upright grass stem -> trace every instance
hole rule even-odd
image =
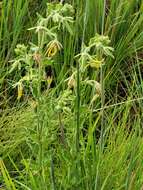
[[[37,117],[38,121],[37,126],[37,132],[39,144],[39,166],[42,167],[43,163],[42,165],[43,161],[43,146],[42,142],[43,136],[43,131],[42,120],[41,116],[43,116],[43,114],[41,114],[41,84],[42,80],[41,82],[42,70],[42,66],[41,59],[38,63],[38,79],[37,94],[38,107],[37,110]],[[42,31],[39,31],[38,34],[38,47],[40,48],[40,52],[43,46],[43,39],[45,35],[46,34]]]
[[[77,108],[76,113],[76,121],[77,119],[76,128],[77,126],[76,131],[76,149],[78,153],[79,151],[79,135],[80,131],[79,133],[80,127],[80,73],[79,62],[77,62],[77,91],[76,106],[77,104],[76,110]]]
[[[105,98],[104,83],[104,69],[102,64],[100,72],[101,89],[101,110],[102,108],[101,113],[101,138],[100,136],[101,140],[100,142],[101,144],[101,151],[103,150],[104,142],[104,110]],[[101,33],[103,36],[104,32],[105,16],[106,2],[106,0],[104,0],[103,8],[102,21],[102,26]],[[99,51],[99,60],[102,59],[102,55]]]
[[[79,151],[79,137],[80,131],[79,133],[80,127],[80,67],[79,63],[80,64],[78,60],[77,63],[77,67],[76,65],[77,69],[77,83],[76,87],[77,85],[76,90],[76,113],[75,111],[76,117],[76,136],[75,143],[77,154]],[[77,29],[76,39],[78,39],[78,38],[77,34],[78,36],[79,24],[79,9],[76,14],[76,31]],[[79,5],[79,1],[75,2],[78,4],[76,5]]]
[[[80,128],[80,68],[82,64],[83,66],[83,60],[84,62],[83,58],[80,64],[78,60],[77,65],[77,96],[76,103],[77,105],[76,110],[77,108],[76,117],[77,122],[76,126],[77,124],[76,135],[76,148],[78,153],[79,151],[79,144]],[[86,1],[85,6],[84,22],[82,37],[81,51],[83,50],[85,37],[86,28],[87,20],[87,10],[88,6],[86,5],[88,4]],[[78,14],[79,14],[79,9],[77,12],[77,20],[76,24],[77,25],[76,27],[78,31],[79,23],[79,18],[80,18]],[[77,1],[77,5],[78,4],[81,2]]]
[[[53,153],[51,151],[51,178],[52,186],[52,190],[56,190],[56,186],[55,177],[54,165],[53,158]]]

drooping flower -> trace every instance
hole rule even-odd
[[[61,50],[62,46],[60,42],[56,39],[55,39],[51,41],[50,41],[48,45],[47,44],[47,49],[45,55],[49,56],[47,57],[51,57],[55,56],[57,52]]]
[[[98,69],[103,65],[104,61],[104,59],[100,60],[95,57],[96,58],[91,58],[89,61],[89,63],[90,67]]]
[[[52,76],[48,76],[47,79],[48,87],[50,87],[53,80],[53,77]]]
[[[17,98],[19,101],[22,96],[23,94],[23,87],[22,82],[19,82],[18,85],[18,94]]]

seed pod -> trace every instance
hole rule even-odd
[[[96,93],[99,95],[101,95],[102,89],[101,88],[101,84],[99,82],[95,81],[95,85]]]
[[[75,87],[76,86],[76,82],[73,75],[69,78],[68,83],[68,88],[71,89]]]
[[[38,53],[34,53],[33,58],[39,65],[41,61],[41,55]]]

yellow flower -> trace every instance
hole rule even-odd
[[[54,79],[50,76],[47,77],[48,87],[50,87],[53,80]]]
[[[56,56],[56,54],[60,49],[61,51],[62,46],[60,42],[59,41],[55,39],[55,40],[50,41],[48,45],[47,46],[47,50],[45,54],[46,55],[49,57],[53,57],[55,54]]]
[[[23,93],[23,86],[21,82],[18,84],[18,97],[17,98],[18,100],[22,97]]]
[[[89,65],[93,68],[99,69],[102,65],[104,61],[104,59],[100,60],[99,61],[96,57],[95,59],[91,59],[89,62]]]

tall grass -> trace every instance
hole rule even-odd
[[[56,56],[52,58],[52,64],[48,68],[48,74],[52,75],[53,81],[46,90],[41,91],[42,83],[41,74],[44,67],[36,66],[39,70],[37,90],[38,90],[36,98],[32,97],[32,93],[23,94],[23,101],[17,100],[14,108],[7,108],[1,111],[0,122],[1,139],[0,152],[2,158],[0,161],[0,183],[2,187],[11,190],[18,189],[47,190],[51,189],[68,190],[76,189],[87,190],[107,190],[115,189],[138,190],[143,188],[143,181],[142,172],[143,166],[142,159],[143,155],[142,146],[142,67],[142,58],[141,53],[143,45],[143,37],[142,24],[143,20],[142,9],[142,3],[140,0],[100,1],[89,0],[85,1],[74,0],[70,2],[74,8],[74,21],[68,30],[64,28],[56,31],[63,48]],[[28,10],[29,0],[25,1],[8,1],[4,1],[2,11],[0,35],[1,35],[1,49],[0,53],[2,58],[1,69],[1,80],[3,83],[3,76],[8,81],[12,80],[14,82],[23,75],[19,71],[14,74],[7,75],[8,61],[14,57],[14,51],[16,44],[23,41],[22,35],[30,33],[25,28],[23,20],[26,14],[31,15],[29,17],[30,25],[35,23],[35,19]],[[111,41],[110,45],[114,48],[114,57],[108,52],[111,56],[106,56],[95,48],[92,48],[90,53],[100,60],[104,58],[104,64],[98,69],[94,69],[90,67],[86,67],[87,59],[82,54],[89,45],[89,42],[97,33],[103,36],[107,35]],[[39,45],[35,33],[30,32],[32,43],[41,46],[41,53],[46,46],[45,42],[39,40]],[[27,81],[26,91],[27,93],[29,84]],[[7,89],[7,93],[11,96],[11,91]],[[45,27],[52,28],[52,21],[51,24]],[[2,97],[7,96],[2,91]],[[42,16],[44,17],[46,11],[43,11]],[[44,7],[46,2],[42,1]],[[44,36],[47,41],[50,39]],[[26,44],[24,45],[29,45],[29,40]],[[100,93],[98,91],[101,84]],[[29,53],[25,54],[28,58]],[[15,90],[13,95],[16,96]]]

